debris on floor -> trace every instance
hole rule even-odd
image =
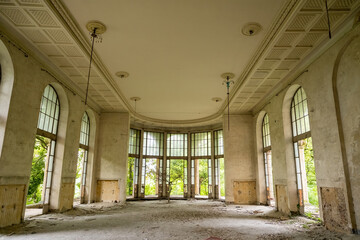
[[[187,201],[172,201],[168,205],[166,200],[158,200],[154,201],[139,201],[128,202],[124,205],[117,203],[96,203],[85,205],[76,205],[73,210],[62,213],[52,213],[27,218],[24,223],[0,229],[0,240],[15,239],[52,240],[75,239],[79,240],[86,239],[144,239],[151,240],[155,239],[188,240],[192,239],[201,240],[240,240],[263,239],[278,240],[297,239],[301,240],[312,239],[360,239],[358,235],[336,233],[326,230],[320,222],[301,216],[290,217],[282,215],[272,207],[248,205],[225,205],[221,202],[209,200]]]

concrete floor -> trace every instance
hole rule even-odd
[[[166,200],[162,201],[145,201],[129,202],[124,205],[109,203],[100,203],[76,206],[73,210],[60,214],[55,213],[27,218],[23,224],[0,229],[0,239],[49,239],[53,240],[60,239],[148,239],[189,239],[204,240],[213,237],[212,239],[320,239],[360,239],[360,236],[335,233],[326,230],[321,224],[303,217],[288,218],[280,215],[272,207],[258,206],[248,206],[226,205],[220,201],[202,200],[172,200],[168,205]]]

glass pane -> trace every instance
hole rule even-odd
[[[52,172],[48,172],[47,174],[46,187],[46,188],[50,188],[51,184]]]

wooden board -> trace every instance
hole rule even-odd
[[[233,185],[234,203],[237,204],[255,204],[257,203],[256,186],[256,181],[233,181]]]
[[[0,227],[8,226],[13,224],[17,224],[21,223],[24,204],[25,185],[0,185]]]
[[[119,202],[120,200],[120,191],[119,187],[118,180],[98,180],[97,183],[97,198],[96,198],[98,202],[115,202],[115,201]]]

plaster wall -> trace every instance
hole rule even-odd
[[[254,189],[256,180],[256,170],[257,165],[254,158],[254,144],[253,119],[251,115],[230,115],[230,130],[228,130],[228,125],[227,116],[224,117],[224,126],[223,130],[224,136],[224,148],[225,170],[225,181],[226,189],[225,198],[226,202],[235,202],[235,199],[241,199],[241,203],[254,203],[254,195],[256,203],[256,189]],[[247,197],[240,196],[247,193]],[[251,186],[251,191],[249,190],[249,186]]]
[[[345,148],[343,150],[346,154],[346,159],[348,163],[350,182],[354,204],[355,215],[357,226],[357,232],[360,233],[360,154],[360,86],[360,35],[357,35],[350,39],[341,53],[339,53],[339,61],[338,66],[335,66],[334,71],[334,83],[338,90],[340,113],[342,124],[342,128],[344,135],[344,144]]]
[[[359,26],[347,34],[307,67],[305,72],[288,87],[277,93],[261,110],[269,114],[273,167],[274,185],[287,185],[288,207],[290,211],[296,211],[297,200],[295,172],[290,120],[290,101],[299,85],[303,87],[307,95],[311,132],[311,136],[313,140],[314,155],[321,216],[327,214],[322,207],[326,205],[318,189],[323,188],[334,189],[345,196],[345,202],[339,202],[339,207],[342,203],[346,210],[341,217],[346,220],[344,228],[335,230],[349,231],[351,224],[347,194],[346,180],[342,158],[341,149],[332,83],[335,62],[340,51],[355,35],[359,34]],[[353,181],[359,183],[359,179],[356,175],[356,153],[357,145],[354,137],[359,131],[359,118],[360,108],[356,106],[355,102],[359,102],[359,56],[359,46],[358,41],[350,47],[347,60],[344,60],[342,72],[343,80],[342,86],[344,86],[340,95],[340,101],[344,106],[344,118],[347,129],[345,131],[348,135],[348,141],[346,145],[354,148],[348,154],[353,156],[354,162]],[[256,141],[256,150],[262,149],[261,141]],[[254,122],[256,122],[261,112],[255,115]],[[259,176],[264,174],[263,170],[259,169]],[[354,187],[356,193],[358,187]],[[262,177],[257,179],[263,181]],[[278,198],[283,196],[275,196]]]
[[[28,187],[35,141],[41,97],[46,86],[50,84],[54,87],[58,94],[60,102],[60,120],[57,138],[54,167],[54,172],[50,204],[50,208],[56,210],[64,210],[72,208],[72,200],[74,189],[72,185],[74,181],[77,158],[77,150],[79,146],[79,139],[81,119],[83,113],[85,109],[84,105],[80,97],[62,86],[57,80],[41,69],[45,67],[30,55],[27,57],[12,45],[6,42],[0,44],[1,52],[6,48],[11,58],[13,69],[13,84],[4,81],[0,84],[1,94],[1,99],[5,100],[1,103],[2,125],[0,126],[2,135],[0,153],[0,186],[25,185],[25,190],[23,196],[22,214],[17,217],[15,221],[9,221],[5,224],[9,225],[20,222],[23,218],[25,210],[25,200]],[[1,205],[11,205],[15,203],[13,198],[2,199]],[[7,69],[4,73],[6,77],[11,71]],[[63,196],[72,196],[65,199]],[[8,102],[8,106],[3,104]]]
[[[124,203],[126,199],[126,189],[127,171],[128,149],[129,138],[130,118],[128,113],[102,113],[100,119],[100,128],[98,146],[97,173],[97,182],[104,181],[114,180],[118,181],[118,185],[119,191],[115,188],[110,191],[119,192],[119,196],[114,196],[113,201],[119,201]],[[102,184],[104,187],[109,186],[114,186],[114,184]],[[109,189],[104,189],[100,191],[103,191],[109,192]],[[100,201],[105,200],[98,197],[96,198]],[[98,195],[102,195],[99,191]]]

